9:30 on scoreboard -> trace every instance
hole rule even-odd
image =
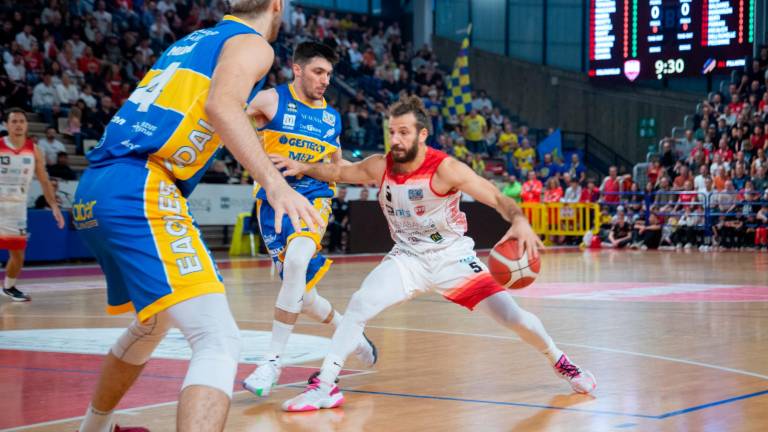
[[[730,69],[744,67],[753,50],[755,27],[755,0],[590,0],[589,41],[589,76],[594,79],[603,79],[629,81],[685,76],[698,76],[711,73],[726,72]]]

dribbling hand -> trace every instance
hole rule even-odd
[[[527,219],[524,215],[515,216],[511,226],[502,238],[496,245],[503,243],[511,238],[517,239],[518,243],[518,254],[521,256],[524,250],[529,258],[535,259],[539,254],[539,249],[544,249],[544,245],[538,235],[534,232]]]

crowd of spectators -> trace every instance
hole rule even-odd
[[[761,203],[767,201],[768,77],[768,49],[763,48],[758,59],[729,88],[728,94],[712,93],[699,107],[693,125],[681,139],[664,138],[647,169],[647,181],[633,178],[625,169],[611,168],[606,178],[590,177],[579,153],[540,155],[528,127],[503,114],[483,90],[472,91],[472,110],[465,115],[442,116],[446,72],[440,68],[435,53],[427,46],[417,48],[403,39],[399,26],[362,15],[327,13],[322,10],[310,14],[295,6],[276,44],[276,59],[267,79],[267,88],[292,80],[290,46],[312,38],[336,48],[342,58],[334,73],[356,91],[346,99],[331,95],[329,102],[342,112],[345,130],[342,140],[344,148],[379,150],[384,148],[383,122],[388,104],[409,93],[421,96],[432,118],[432,132],[428,143],[467,163],[479,174],[496,182],[503,193],[521,202],[598,202],[614,220],[606,221],[605,241],[616,246],[639,246],[658,231],[660,244],[687,246],[724,247],[765,246],[760,241],[766,210]],[[73,2],[48,1],[27,4],[28,9],[6,6],[0,9],[0,53],[4,67],[0,69],[0,114],[8,107],[18,106],[38,113],[49,128],[38,141],[52,175],[64,179],[75,179],[61,135],[68,136],[82,155],[84,139],[98,139],[109,121],[165,47],[191,31],[216,24],[226,12],[227,4],[224,0],[104,0]],[[248,183],[251,179],[225,150],[203,178],[204,183]]]

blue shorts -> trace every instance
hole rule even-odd
[[[111,164],[87,169],[80,180],[74,199],[73,212],[74,224],[81,237],[96,257],[106,277],[108,303],[107,312],[114,314],[136,311],[139,320],[143,321],[175,304],[200,295],[225,292],[222,279],[198,228],[189,212],[187,202],[165,169],[140,160],[128,159]]]
[[[286,247],[293,238],[301,236],[310,238],[314,241],[319,252],[322,248],[321,242],[325,231],[317,232],[312,232],[302,220],[302,228],[299,232],[294,229],[288,216],[283,216],[282,227],[282,232],[278,234],[275,230],[275,216],[274,209],[269,205],[268,201],[256,198],[256,202],[260,233],[269,252],[279,271],[280,277],[283,278],[283,263]],[[306,276],[306,291],[310,291],[327,272],[333,261],[318,253],[310,260]],[[323,219],[326,226],[330,215],[331,205],[331,198],[316,198],[311,200]]]

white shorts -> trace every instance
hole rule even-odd
[[[0,204],[0,249],[5,249],[16,250],[25,248],[27,240],[27,207],[25,202],[4,202]]]
[[[493,278],[485,265],[477,256],[474,250],[474,242],[468,238],[464,238],[453,245],[438,251],[417,254],[407,249],[395,246],[385,259],[393,261],[397,265],[404,290],[408,298],[427,292],[437,292],[447,299],[471,310],[481,301],[490,296],[505,290]]]

